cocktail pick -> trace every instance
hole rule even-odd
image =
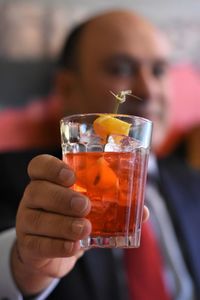
[[[134,95],[133,95],[131,90],[124,90],[126,91],[121,91],[117,94],[113,93],[115,92],[110,91],[110,93],[114,96],[116,100],[114,109],[113,113],[116,114],[118,113],[119,105],[125,102],[126,100],[126,96],[131,96],[139,100],[143,100],[141,98]]]

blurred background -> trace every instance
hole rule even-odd
[[[200,139],[199,129],[200,117],[200,2],[195,0],[167,0],[145,0],[123,1],[123,7],[120,1],[95,1],[89,0],[85,1],[59,0],[0,0],[0,123],[0,150],[6,150],[45,144],[53,142],[53,138],[44,139],[38,131],[45,133],[44,124],[46,119],[51,127],[57,107],[53,102],[47,107],[49,100],[47,96],[50,89],[53,71],[56,59],[66,34],[73,25],[88,16],[109,8],[124,8],[133,9],[148,18],[166,32],[172,42],[174,49],[172,60],[171,76],[173,88],[173,97],[176,97],[176,104],[171,106],[171,125],[172,129],[162,151],[166,154],[183,136],[189,144],[195,143],[195,150]],[[200,159],[200,145],[195,158],[197,166]],[[197,151],[189,149],[188,154]]]

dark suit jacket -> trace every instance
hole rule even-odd
[[[195,284],[197,296],[200,295],[200,241],[199,237],[200,221],[200,172],[192,170],[181,161],[176,158],[170,157],[159,161],[160,177],[160,186],[172,218],[183,253],[185,260]],[[81,298],[83,300],[124,300],[128,299],[122,260],[120,259],[120,255],[113,255],[113,251],[106,249],[97,249],[93,250],[89,250],[77,263],[74,269],[65,277],[60,282],[56,288],[47,299],[52,300],[72,300]],[[4,153],[0,154],[0,168],[1,172],[0,193],[1,197],[0,204],[0,230],[6,229],[15,225],[15,214],[24,189],[29,179],[26,173],[27,165],[31,158],[40,153],[49,153],[58,156],[61,154],[56,151],[52,151],[36,150],[36,151],[12,153]]]

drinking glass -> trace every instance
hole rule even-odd
[[[68,116],[63,118],[60,123],[63,160],[75,171],[76,177],[76,182],[71,188],[89,197],[91,204],[91,211],[86,217],[91,221],[92,229],[91,235],[80,241],[81,247],[85,249],[94,247],[105,248],[131,248],[139,247],[140,243],[141,228],[148,160],[150,149],[152,130],[152,122],[144,118],[130,115],[110,114],[80,114]],[[103,120],[102,124],[98,122],[99,118]]]

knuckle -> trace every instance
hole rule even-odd
[[[52,251],[52,249],[50,250],[48,246],[48,239],[38,236],[30,235],[26,235],[22,244],[21,245],[26,251],[27,252],[31,253],[31,256],[35,258],[45,258],[49,257],[48,252],[51,251]]]
[[[28,205],[30,205],[37,201],[35,200],[40,196],[44,189],[44,185],[47,183],[45,181],[33,180],[34,181],[30,181],[28,185],[26,187],[24,192],[24,196],[23,197]],[[45,187],[45,190],[47,190],[47,187]]]
[[[30,235],[25,235],[24,237],[22,246],[27,249],[36,252],[34,251],[39,252],[37,251],[41,249],[41,246],[39,240],[40,239],[37,239]]]
[[[43,226],[43,212],[38,210],[36,211],[34,211],[34,213],[27,214],[26,219],[27,219],[26,221],[28,225],[29,223],[29,227],[34,228],[35,233],[36,232],[40,232],[40,231]]]
[[[56,188],[52,188],[51,191],[51,198],[53,199],[56,206],[58,205],[60,209],[61,208],[62,209],[64,205],[65,193],[63,193],[63,189],[56,186]]]

